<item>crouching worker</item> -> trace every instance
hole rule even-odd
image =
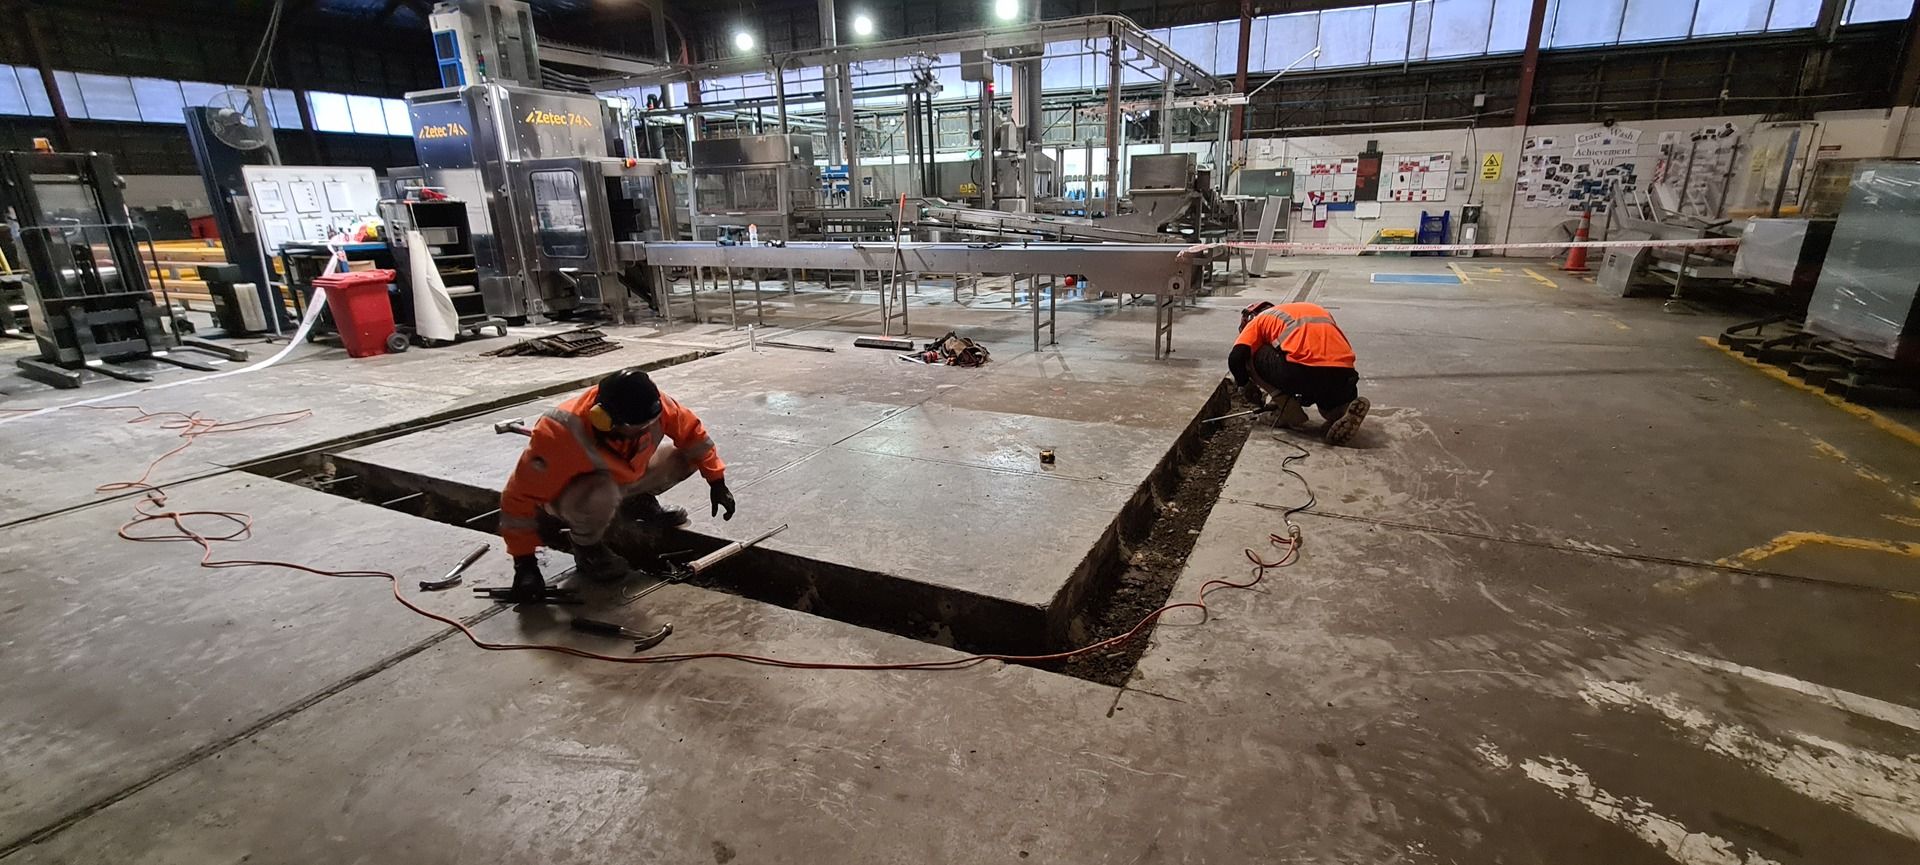
[[[1346,444],[1358,429],[1370,408],[1370,402],[1357,394],[1356,356],[1349,342],[1326,308],[1310,303],[1273,304],[1262,300],[1242,310],[1240,334],[1229,354],[1228,365],[1234,381],[1254,406],[1278,404],[1281,425],[1298,428],[1308,421],[1303,406],[1316,406],[1326,425],[1323,438],[1332,445]]]
[[[618,580],[630,573],[630,564],[606,546],[603,539],[617,516],[655,527],[676,527],[689,522],[684,509],[663,507],[657,497],[698,471],[709,484],[713,514],[732,519],[736,503],[725,482],[725,466],[701,421],[688,409],[660,391],[643,369],[629,368],[613,372],[591,388],[543,414],[503,491],[499,530],[515,563],[514,592],[539,593],[545,586],[534,552],[541,544],[541,519],[570,530],[576,568],[584,578],[604,582]]]

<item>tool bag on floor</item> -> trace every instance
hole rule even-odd
[[[925,345],[921,358],[927,363],[943,363],[949,365],[964,367],[978,367],[990,361],[990,351],[984,346],[969,338],[959,336],[952,331],[948,334]]]

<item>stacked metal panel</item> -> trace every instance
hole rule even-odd
[[[1900,360],[1920,360],[1920,162],[1863,161],[1857,168],[1808,312],[1807,330],[1821,335],[1842,339],[1873,355]]]

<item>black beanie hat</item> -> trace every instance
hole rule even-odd
[[[661,414],[663,409],[659,391],[646,372],[638,367],[630,367],[610,374],[599,382],[597,399],[600,406],[604,408],[617,425],[638,425],[648,423]]]

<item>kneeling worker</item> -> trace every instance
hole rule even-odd
[[[1285,401],[1280,408],[1282,425],[1299,426],[1307,420],[1302,406],[1315,405],[1327,423],[1324,436],[1328,443],[1340,446],[1351,439],[1370,409],[1370,401],[1357,395],[1356,357],[1350,344],[1326,308],[1310,303],[1273,304],[1262,300],[1242,310],[1241,331],[1227,359],[1232,378],[1254,405],[1271,404],[1270,393]]]
[[[545,412],[531,432],[529,441],[503,491],[499,530],[515,563],[514,591],[540,591],[545,585],[534,554],[541,542],[540,521],[542,515],[570,529],[576,568],[585,579],[616,581],[629,573],[630,565],[602,542],[617,513],[652,527],[676,527],[689,522],[684,509],[663,507],[656,497],[698,471],[709,483],[713,512],[731,520],[737,505],[724,480],[725,467],[701,421],[689,410],[659,390],[644,370],[629,367],[606,376],[598,385]]]

